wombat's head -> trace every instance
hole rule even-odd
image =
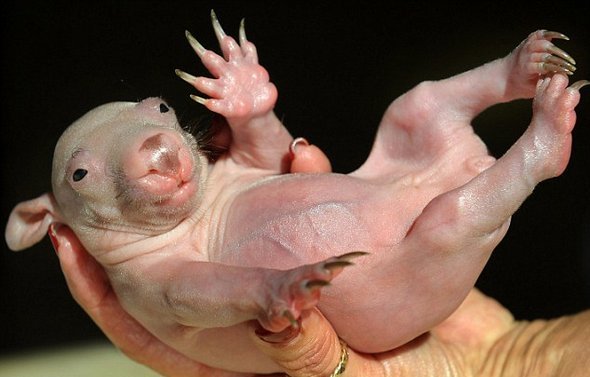
[[[62,222],[70,226],[88,249],[116,233],[119,238],[122,234],[147,236],[156,235],[171,229],[188,216],[198,207],[206,172],[207,160],[198,149],[194,137],[181,129],[173,110],[160,98],[149,98],[138,103],[130,102],[111,103],[95,108],[76,121],[66,130],[57,143],[54,154],[52,177],[53,194],[45,194],[38,198],[18,204],[11,214],[6,232],[7,243],[11,249],[18,250],[28,247],[42,239],[52,222]]]

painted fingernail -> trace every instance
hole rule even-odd
[[[54,249],[57,254],[59,251],[59,242],[57,238],[57,230],[59,229],[60,225],[59,223],[54,223],[50,225],[48,233],[50,239]]]

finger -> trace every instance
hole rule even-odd
[[[223,96],[223,90],[224,86],[221,84],[219,79],[212,79],[204,77],[196,77],[193,82],[193,86],[199,91],[204,94],[210,97],[219,98]]]
[[[297,138],[290,144],[290,150],[292,159],[290,171],[292,173],[327,173],[333,171],[329,160],[325,154],[317,147],[309,144],[304,138]]]
[[[257,336],[255,332],[252,332],[255,343],[261,351],[269,356],[291,377],[295,377],[315,375],[320,376],[329,376],[339,363],[341,351],[339,340],[335,333],[329,326],[318,310],[313,309],[302,314],[301,323],[298,333],[290,334],[289,329],[279,334],[266,334]]]
[[[234,108],[233,104],[229,101],[222,99],[207,99],[194,95],[190,95],[190,98],[199,103],[203,105],[213,112],[227,117],[228,115],[233,113]]]
[[[234,60],[243,58],[242,50],[240,46],[232,37],[226,36],[220,44],[223,54],[224,58],[228,61],[232,61]]]
[[[207,50],[202,56],[201,61],[205,67],[215,78],[219,78],[226,70],[226,65],[227,63],[225,59],[215,53],[211,51]]]
[[[328,321],[321,314],[318,309],[313,309],[303,313],[300,322],[299,331],[289,330],[280,334],[262,334],[257,335],[255,331],[251,332],[254,343],[264,353],[271,358],[291,377],[318,376],[363,376],[382,377],[386,376],[384,366],[373,358],[358,354],[348,348],[344,348]],[[337,370],[341,370],[342,374],[337,374]],[[349,357],[345,361],[345,355]]]
[[[60,265],[64,274],[67,284],[73,296],[81,306],[91,312],[102,305],[104,299],[109,296],[111,289],[104,269],[86,251],[70,228],[66,226],[57,224],[53,224],[50,229],[49,233],[59,258]]]

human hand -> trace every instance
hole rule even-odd
[[[348,360],[345,371],[341,376],[401,377],[406,376],[418,377],[424,376],[466,377],[470,376],[535,377],[586,376],[590,367],[590,311],[552,320],[539,320],[531,322],[515,321],[509,311],[497,302],[474,289],[455,313],[428,333],[397,349],[380,354],[370,355],[348,350]],[[302,317],[299,332],[283,335],[277,334],[253,337],[261,350],[273,358],[292,377],[315,376],[337,376],[333,372],[341,359],[341,346],[328,321],[315,309]]]

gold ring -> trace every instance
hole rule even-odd
[[[345,372],[347,364],[349,357],[347,345],[344,341],[340,339],[341,350],[341,354],[339,362],[334,370],[330,376],[331,377],[335,377],[340,376]]]

